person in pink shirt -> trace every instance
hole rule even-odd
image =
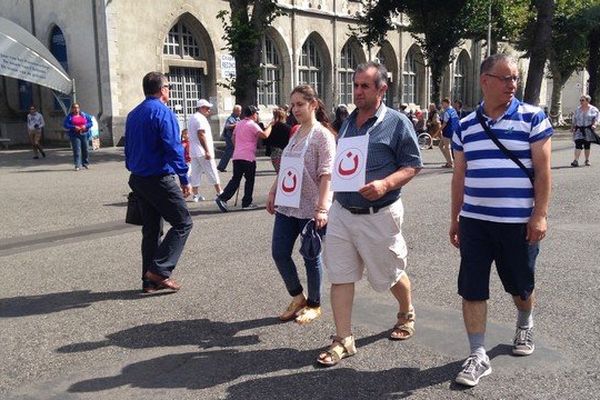
[[[271,132],[272,122],[263,131],[258,124],[258,110],[255,106],[249,105],[244,110],[244,119],[236,124],[233,134],[234,151],[232,156],[233,164],[233,176],[221,194],[216,197],[215,201],[221,212],[228,212],[227,202],[235,193],[238,190],[243,176],[245,180],[244,193],[242,200],[242,210],[251,210],[256,208],[252,201],[255,178],[256,166],[256,151],[258,139],[264,139],[268,138]]]
[[[73,103],[71,107],[71,112],[65,118],[63,124],[64,127],[68,132],[72,147],[75,171],[79,171],[82,166],[86,169],[89,169],[88,148],[88,134],[89,130],[92,126],[92,120],[90,115],[80,110],[80,105],[77,103]]]

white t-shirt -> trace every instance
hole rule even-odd
[[[206,117],[199,112],[195,112],[192,117],[188,122],[188,131],[190,146],[190,157],[205,157],[205,152],[198,137],[198,131],[203,129],[207,147],[214,159],[214,148],[211,127]]]

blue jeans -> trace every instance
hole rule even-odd
[[[87,134],[72,134],[70,137],[73,153],[74,163],[75,167],[85,166],[89,164],[88,153],[88,149]]]
[[[142,233],[142,278],[145,287],[149,283],[143,277],[148,270],[164,277],[170,276],[180,257],[187,239],[192,229],[193,223],[175,175],[168,175],[160,177],[144,177],[131,174],[128,184],[137,196],[143,222]],[[162,228],[162,218],[170,224],[171,228],[161,242]]]
[[[292,253],[296,240],[299,236],[303,228],[310,219],[300,219],[276,213],[273,231],[272,246],[272,256],[289,293],[292,296],[296,296],[304,292],[299,279],[297,269],[292,257]],[[317,259],[311,260],[304,258],[304,262],[306,270],[308,293],[307,305],[311,307],[316,307],[320,305],[320,301],[322,274],[322,264],[321,255]]]
[[[233,154],[234,149],[234,145],[232,139],[232,133],[226,133],[223,137],[225,141],[226,145],[223,154],[217,167],[218,170],[225,170]]]

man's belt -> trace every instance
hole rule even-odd
[[[341,206],[348,211],[353,214],[358,214],[362,215],[367,214],[375,214],[391,205],[393,202],[390,203],[382,206],[374,207],[361,208],[359,207],[345,206],[340,203]]]

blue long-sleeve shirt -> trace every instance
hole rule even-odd
[[[63,122],[63,126],[68,132],[70,137],[72,137],[76,135],[79,135],[79,133],[75,131],[75,126],[72,121],[72,118],[75,116],[71,113],[65,117],[65,118]],[[86,120],[86,126],[85,124],[86,131],[89,131],[93,124],[92,120],[91,115],[88,114],[80,111],[80,115],[84,117]]]
[[[184,150],[180,140],[179,125],[175,114],[156,97],[149,96],[133,110],[128,115],[125,130],[125,147],[126,167],[132,174],[143,176],[161,176],[169,174],[178,174],[181,185],[188,185],[188,168],[184,156]]]

